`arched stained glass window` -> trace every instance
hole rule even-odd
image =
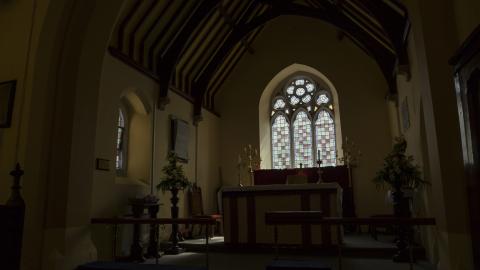
[[[312,144],[312,131],[311,122],[306,112],[301,110],[296,116],[293,123],[294,153],[294,160],[295,158],[294,166],[298,168],[301,164],[305,167],[313,167]]]
[[[120,108],[119,111],[117,123],[117,127],[116,150],[116,167],[117,175],[126,175],[126,148],[127,144],[126,137],[126,116],[124,108]]]
[[[290,142],[290,126],[288,122],[286,117],[282,114],[278,114],[274,119],[272,127],[272,140],[273,168],[277,169],[284,168],[289,168],[291,163],[290,158],[290,153],[291,149]]]
[[[325,110],[321,110],[318,114],[317,119],[315,123],[316,143],[316,147],[322,161],[323,166],[336,166],[336,155],[335,128],[334,121],[330,113]]]
[[[272,167],[276,169],[283,168],[300,167],[300,163],[305,167],[313,167],[319,159],[322,163],[321,166],[336,166],[337,162],[336,143],[336,129],[334,104],[332,95],[328,89],[319,89],[316,82],[305,76],[300,76],[294,78],[287,83],[284,88],[280,90],[273,97],[271,105],[272,137]]]

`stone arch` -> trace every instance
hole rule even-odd
[[[36,12],[33,30],[36,33],[30,56],[32,73],[25,81],[31,88],[24,93],[26,102],[23,115],[30,131],[25,134],[23,159],[28,176],[24,180],[30,184],[24,189],[27,208],[22,257],[22,269],[74,269],[80,264],[96,259],[97,252],[90,238],[91,201],[94,164],[95,164],[95,137],[98,108],[97,102],[103,61],[113,27],[124,1],[107,1],[43,0]]]

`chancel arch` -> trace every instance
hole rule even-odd
[[[260,155],[262,160],[262,168],[290,168],[303,166],[308,167],[316,166],[317,159],[322,160],[322,166],[335,166],[338,159],[343,156],[341,145],[342,137],[338,96],[336,89],[327,77],[314,68],[300,64],[292,64],[281,71],[268,83],[261,96],[259,106]]]

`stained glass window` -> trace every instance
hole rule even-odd
[[[297,114],[293,123],[294,153],[294,157],[295,161],[294,165],[298,168],[301,164],[305,167],[313,167],[312,144],[312,133],[311,122],[306,112],[301,111]]]
[[[117,127],[116,150],[116,162],[115,162],[117,174],[124,174],[126,169],[126,134],[125,136],[126,130],[126,117],[123,109],[119,109],[119,113],[117,123]]]
[[[274,104],[274,108],[275,110],[282,109],[284,108],[286,104],[284,100],[280,98],[276,100]]]
[[[290,153],[291,149],[290,142],[290,127],[285,116],[281,114],[275,117],[272,127],[272,140],[273,168],[276,169],[290,168],[291,161],[290,160]]]
[[[335,126],[334,121],[331,115],[325,110],[321,110],[318,115],[317,119],[315,123],[316,141],[316,146],[317,150],[320,154],[320,160],[322,160],[322,166],[336,166],[336,157]]]
[[[322,94],[318,96],[317,101],[316,101],[318,105],[325,104],[327,104],[329,101],[329,99],[327,95],[326,94]]]
[[[291,106],[292,105],[297,105],[299,102],[300,101],[298,97],[296,96],[292,96],[290,99]]]
[[[301,163],[305,167],[311,167],[316,166],[316,162],[319,157],[322,161],[322,166],[336,166],[336,144],[333,100],[329,90],[317,88],[317,84],[312,80],[304,75],[293,79],[287,83],[283,89],[276,94],[272,100],[271,116],[272,122],[272,160],[273,168],[287,168],[294,167],[299,168]],[[321,152],[317,158],[317,150]]]

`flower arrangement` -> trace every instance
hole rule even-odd
[[[378,172],[373,180],[377,185],[382,186],[386,184],[390,186],[392,190],[411,189],[415,189],[430,183],[422,179],[421,173],[419,167],[413,163],[415,159],[410,155],[406,155],[407,141],[402,137],[396,137],[392,152],[388,154],[384,161],[383,168]]]
[[[164,192],[167,190],[183,190],[191,187],[193,185],[188,180],[185,175],[183,171],[183,167],[181,165],[177,165],[178,159],[177,155],[173,152],[168,153],[168,164],[163,167],[162,171],[165,176],[156,187]]]

